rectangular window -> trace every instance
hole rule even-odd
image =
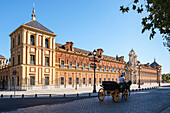
[[[110,81],[110,78],[108,78],[108,81]]]
[[[99,82],[101,85],[101,78],[99,78]]]
[[[104,66],[104,71],[106,71],[106,66]]]
[[[20,55],[18,55],[18,66],[20,63]]]
[[[15,57],[13,57],[13,67],[15,64]]]
[[[64,77],[61,77],[61,85],[64,85]]]
[[[117,83],[117,79],[116,77],[116,81]]]
[[[30,38],[30,43],[31,45],[35,45],[34,40],[34,35],[31,35]]]
[[[86,69],[85,64],[84,62],[83,64],[83,70],[85,70]]]
[[[76,69],[81,69],[79,67],[79,63],[77,61],[76,65]]]
[[[12,86],[14,86],[14,81],[15,83],[14,78],[14,77],[12,77]]]
[[[91,65],[90,63],[89,66],[89,70],[92,70]]]
[[[85,84],[85,78],[83,78],[83,84]]]
[[[64,68],[65,67],[64,62],[64,60],[61,60],[61,63],[60,68]]]
[[[12,44],[13,42],[13,49],[15,46],[15,41],[14,38]]]
[[[49,66],[49,57],[45,57],[45,66]]]
[[[35,77],[34,76],[30,76],[30,85],[35,85]]]
[[[106,78],[104,78],[104,81],[106,81]]]
[[[73,68],[72,67],[72,63],[73,62],[69,61],[69,69]]]
[[[77,76],[76,81],[76,83],[79,84],[79,78]]]
[[[117,68],[115,68],[115,72],[117,73]]]
[[[114,78],[112,78],[112,81],[114,81]]]
[[[89,78],[89,84],[91,84],[91,78]]]
[[[30,55],[30,64],[35,65],[35,55]]]
[[[99,71],[102,71],[101,66],[100,64],[99,69]]]
[[[19,77],[17,77],[17,86],[19,86]]]
[[[71,86],[72,82],[72,77],[69,77],[69,83]]]
[[[45,85],[49,85],[49,77],[45,77]]]
[[[18,37],[18,46],[20,43],[20,34]]]
[[[49,46],[48,39],[45,39],[45,47],[48,48],[49,48]]]
[[[114,72],[114,68],[112,66],[112,72]]]
[[[108,72],[110,72],[110,67],[108,65]]]

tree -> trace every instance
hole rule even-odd
[[[159,32],[162,36],[165,41],[164,43],[163,43],[166,48],[170,51],[170,0],[141,0],[139,3],[139,0],[132,0],[132,1],[128,6],[124,7],[125,6],[120,6],[120,11],[122,11],[122,13],[128,13],[129,9],[130,11],[129,7],[133,8],[131,9],[137,11],[137,13],[142,13],[143,11],[147,11],[148,13],[148,15],[146,17],[142,18],[142,22],[141,23],[143,26],[142,32],[143,34],[146,30],[150,31],[150,35],[149,38],[150,40],[153,39],[156,33],[157,32]],[[158,30],[160,31],[156,31],[157,30]]]

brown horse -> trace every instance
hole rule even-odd
[[[130,95],[130,87],[132,83],[130,79],[126,84],[126,88],[129,92],[129,97]]]

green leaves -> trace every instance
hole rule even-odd
[[[134,0],[134,3],[138,4],[136,3],[140,2],[138,0]]]
[[[166,46],[170,52],[170,5],[170,4],[169,0],[143,0],[144,2],[144,3],[138,0],[133,0],[133,2],[129,4],[126,8],[124,6],[120,6],[120,11],[122,11],[122,13],[130,11],[129,10],[129,5],[133,5],[131,7],[131,9],[137,11],[137,13],[142,13],[144,10],[148,12],[146,16],[147,17],[142,18],[142,22],[141,23],[143,27],[142,32],[143,34],[146,30],[150,31],[149,40],[153,39],[156,33],[156,31],[154,30],[158,29],[157,33],[158,32],[163,35],[161,36],[166,39],[166,42],[163,42],[167,45],[169,45],[169,46]]]
[[[132,9],[135,10],[136,9],[136,5],[133,5]]]
[[[127,12],[129,11],[129,7],[124,8],[124,6],[120,6],[120,11],[122,11],[122,13]]]

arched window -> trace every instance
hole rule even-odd
[[[34,40],[34,35],[31,35],[30,38],[30,43],[31,45],[35,45]]]
[[[49,48],[48,39],[45,39],[45,47],[48,48]]]

